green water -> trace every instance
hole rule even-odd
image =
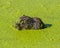
[[[0,48],[60,48],[60,0],[0,0]],[[19,17],[23,15],[23,14],[27,15],[31,17],[37,17],[41,18],[44,22],[46,24],[52,24],[52,26],[41,30],[24,30],[18,31],[20,30],[15,29],[13,25],[14,25],[15,21],[19,19]]]

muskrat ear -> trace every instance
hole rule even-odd
[[[24,18],[22,17],[27,15],[23,15],[19,18],[21,19]]]

